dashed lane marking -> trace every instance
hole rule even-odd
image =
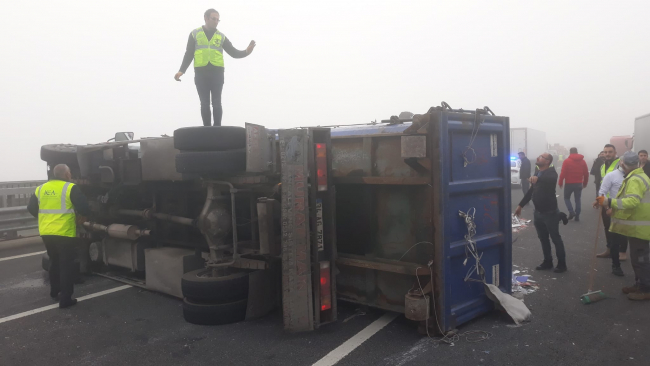
[[[351,338],[329,353],[319,361],[313,364],[313,366],[330,366],[334,365],[371,337],[382,329],[400,315],[396,313],[387,313],[375,321]]]
[[[3,261],[5,261],[15,259],[26,257],[33,256],[41,254],[46,253],[46,251],[39,251],[41,252],[36,252],[20,255],[10,257],[0,258],[0,262]]]
[[[54,304],[21,313],[5,317],[0,319],[0,323],[2,323],[21,318],[53,309],[58,308],[58,304]],[[111,289],[107,290],[84,296],[78,298],[77,300],[80,302],[101,296],[127,289],[133,287],[130,285],[124,285]]]

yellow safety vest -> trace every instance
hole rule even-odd
[[[39,204],[38,219],[40,235],[52,235],[68,237],[76,237],[76,218],[73,205],[70,198],[70,191],[75,184],[59,180],[51,180],[36,188],[35,194]]]
[[[226,38],[224,34],[217,30],[215,32],[211,39],[209,41],[202,27],[200,27],[191,32],[195,42],[194,67],[203,67],[210,63],[215,66],[220,67],[224,67],[223,52],[223,43]]]
[[[642,168],[638,168],[630,172],[623,182],[616,198],[611,200],[611,206],[614,212],[611,221],[610,231],[616,233],[630,237],[646,240],[650,240],[650,179],[644,172]]]
[[[618,165],[620,159],[617,158],[611,163],[606,172],[605,169],[605,163],[602,164],[600,169],[601,171],[601,182],[607,173],[608,173],[612,172]]]

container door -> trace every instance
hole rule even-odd
[[[497,286],[507,293],[511,293],[511,242],[510,161],[509,118],[480,115],[470,113],[438,112],[437,127],[432,133],[435,165],[433,179],[437,188],[434,203],[436,258],[435,264],[436,306],[441,328],[448,331],[493,309],[495,304],[486,297],[482,281]],[[469,230],[461,212],[470,216],[476,232]],[[476,270],[476,257],[480,258],[480,268]],[[465,237],[470,237],[474,244],[470,245]]]

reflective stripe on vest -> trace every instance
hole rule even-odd
[[[613,215],[611,221],[610,231],[616,233],[645,240],[650,240],[650,180],[645,174],[641,168],[637,168],[628,174],[624,180],[618,193],[615,199],[612,200]],[[640,201],[634,208],[623,209],[623,201],[632,197]]]
[[[74,209],[70,197],[70,193],[74,184],[58,180],[52,180],[36,188],[36,195],[39,205],[38,218],[40,235],[51,235],[71,237],[76,237],[76,226]]]
[[[611,172],[615,169],[617,168],[618,164],[620,159],[617,158],[611,163],[606,172],[605,167],[605,163],[602,164],[600,168],[601,174],[601,181],[605,176],[606,174]]]
[[[225,40],[225,35],[217,30],[215,32],[211,39],[209,41],[202,27],[192,30],[192,35],[195,41],[194,63],[194,67],[203,67],[210,63],[215,66],[224,67],[223,52],[223,43]]]

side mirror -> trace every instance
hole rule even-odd
[[[115,135],[115,140],[116,142],[123,141],[129,141],[134,139],[134,133],[132,132],[117,132]]]

